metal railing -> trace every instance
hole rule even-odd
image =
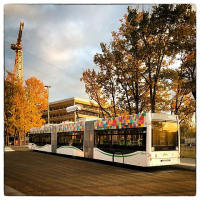
[[[121,153],[123,160],[123,166],[124,164],[124,157],[122,152],[121,152],[122,151],[118,149],[114,149],[116,150],[114,151],[112,160],[114,163],[114,156],[116,152],[120,152]]]

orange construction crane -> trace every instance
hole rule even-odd
[[[17,78],[23,82],[23,53],[21,44],[22,40],[22,33],[24,25],[24,24],[21,20],[20,22],[20,26],[18,34],[17,43],[15,44],[11,44],[11,49],[16,51],[16,55],[14,68],[14,72]]]

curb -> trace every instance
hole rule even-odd
[[[193,171],[196,171],[196,166],[185,165],[181,164],[183,165],[179,164],[181,165],[174,165],[174,167],[178,168],[185,169]]]
[[[4,196],[24,196],[26,195],[22,193],[6,185],[4,185]]]
[[[9,147],[5,147],[4,150],[5,151],[16,151],[14,150],[13,149]]]

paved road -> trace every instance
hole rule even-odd
[[[131,167],[130,169],[93,162],[85,161],[77,159],[64,157],[37,152],[27,151],[14,151],[12,152],[5,152],[4,174],[5,178],[4,180],[5,185],[14,189],[28,196],[77,196],[105,196],[122,196],[126,195],[130,196],[194,196],[196,193],[196,175],[195,171],[192,171],[170,167],[146,168]]]

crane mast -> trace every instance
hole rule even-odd
[[[11,44],[11,49],[14,50],[15,50],[16,54],[14,69],[14,73],[19,80],[23,82],[23,54],[21,42],[22,42],[22,33],[24,25],[25,24],[21,21],[20,20],[20,25],[18,34],[17,43],[15,44]]]

